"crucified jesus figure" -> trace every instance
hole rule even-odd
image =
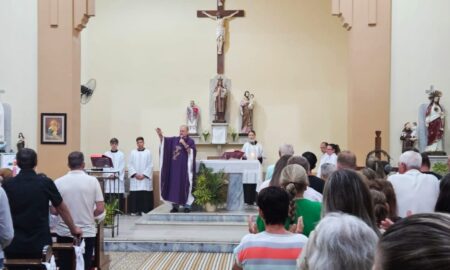
[[[239,11],[236,11],[228,16],[222,17],[221,13],[217,11],[217,15],[213,16],[208,13],[204,11],[201,12],[206,16],[211,19],[216,20],[217,23],[216,32],[217,48],[217,52],[220,56],[223,52],[223,50],[225,41],[226,29],[225,27],[226,21],[236,15]]]

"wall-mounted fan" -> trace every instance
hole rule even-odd
[[[96,87],[96,80],[94,79],[90,79],[86,84],[82,85],[81,86],[81,104],[85,104],[88,103],[92,96]]]

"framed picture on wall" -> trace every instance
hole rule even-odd
[[[66,113],[41,113],[41,144],[66,144],[67,135],[66,131],[67,131]]]

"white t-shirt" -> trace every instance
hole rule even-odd
[[[88,175],[83,170],[73,170],[55,181],[55,184],[70,212],[75,225],[82,229],[84,237],[96,237],[96,226],[94,218],[95,203],[104,201],[100,185],[96,178]],[[59,236],[70,237],[72,236],[68,227],[60,217],[59,222],[56,228],[56,232]]]
[[[412,214],[434,212],[434,210],[439,193],[439,181],[435,176],[422,173],[416,169],[412,169],[403,174],[395,174],[388,177],[388,181],[392,183],[396,194],[398,210],[398,217],[407,217],[407,211],[411,211]]]

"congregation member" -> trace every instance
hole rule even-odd
[[[306,236],[309,236],[310,232],[312,231],[319,221],[321,216],[321,203],[312,201],[305,198],[303,194],[308,186],[308,177],[305,170],[302,166],[295,164],[288,165],[284,168],[280,179],[282,188],[288,193],[290,200],[289,216],[285,225],[285,229],[291,229],[291,226],[296,226],[298,223],[298,219],[301,218],[303,225],[303,229],[302,233]],[[265,230],[264,223],[260,217],[257,218],[257,229],[259,233]]]
[[[380,179],[376,178],[378,179],[368,179],[368,185],[371,191],[373,190],[381,192],[384,196],[387,204],[388,206],[388,217],[391,221],[395,222],[400,219],[398,215],[397,199],[396,196],[392,183],[384,179]],[[376,198],[373,198],[374,203],[375,202]]]
[[[243,237],[239,244],[234,250],[233,254],[235,263],[232,270],[249,270],[253,269],[264,270],[282,269],[287,270],[296,269],[296,261],[307,241],[307,237],[301,234],[296,233],[292,233],[285,229],[284,224],[289,215],[289,197],[286,191],[279,187],[270,186],[264,189],[258,194],[257,201],[259,209],[259,216],[263,219],[265,226],[265,231],[255,234],[249,234]]]
[[[70,170],[67,174],[59,178],[55,182],[56,186],[71,213],[74,223],[81,228],[85,245],[83,259],[84,257],[84,269],[91,269],[97,231],[95,218],[103,214],[105,210],[103,194],[98,180],[94,177],[89,175],[84,172],[85,165],[83,153],[75,151],[68,155],[68,166]],[[66,224],[61,219],[56,227],[57,243],[73,243],[74,241]],[[71,269],[71,256],[66,254],[61,254],[58,259],[58,264],[61,269]]]
[[[4,181],[8,181],[7,180],[12,178],[13,176],[13,171],[11,169],[7,168],[1,168],[0,171],[0,186]]]
[[[390,226],[380,239],[377,250],[373,270],[389,270],[408,269],[412,270],[433,269],[449,269],[450,247],[450,215],[442,213],[424,213],[408,216],[401,220]]]
[[[279,147],[278,154],[279,158],[280,158],[285,155],[289,155],[290,156],[294,155],[294,149],[292,145],[290,144],[284,144]],[[275,165],[276,164],[272,164],[268,166],[266,170],[265,180],[271,180],[274,171]]]
[[[71,215],[54,182],[50,179],[41,175],[37,175],[34,169],[37,164],[37,155],[34,150],[27,148],[23,148],[17,153],[16,158],[20,170],[19,174],[10,180],[4,183],[3,187],[9,199],[10,207],[14,230],[14,237],[12,243],[4,250],[6,259],[22,259],[41,258],[43,247],[52,243],[49,224],[49,200],[69,229],[71,235],[77,237],[82,236],[82,230],[74,224]]]
[[[430,174],[434,176],[438,179],[441,179],[442,177],[443,176],[432,171],[431,170],[431,165],[429,157],[430,156],[426,153],[421,153],[422,160],[422,164],[420,170],[422,173],[426,174]]]
[[[299,270],[371,270],[373,265],[378,237],[376,233],[365,223],[360,219],[351,215],[337,212],[326,215],[319,223],[311,234],[306,246],[299,260]],[[407,269],[405,268],[395,268],[398,269]]]
[[[326,163],[330,163],[336,165],[337,163],[337,154],[339,153],[339,149],[338,145],[334,144],[328,144],[327,143],[326,152],[322,157],[320,161],[320,165],[317,174],[318,177],[321,178],[321,166]]]
[[[450,213],[450,173],[441,179],[439,186],[440,191],[439,194],[435,207],[435,211],[438,212]]]
[[[380,229],[382,222],[386,220],[390,216],[389,211],[389,205],[386,198],[385,194],[382,192],[374,189],[370,189],[370,193],[372,198],[374,209],[374,213],[377,224],[377,225]]]
[[[282,171],[287,165],[288,160],[292,156],[288,155],[282,155],[276,163],[274,169],[271,179],[267,180],[260,184],[257,190],[257,192],[259,192],[263,189],[269,186],[275,186],[279,187],[280,185],[280,178]]]
[[[125,184],[124,180],[125,172],[125,157],[123,152],[118,149],[119,144],[119,140],[116,138],[112,138],[110,141],[110,145],[111,149],[103,154],[108,157],[112,159],[113,166],[112,171],[118,171],[118,175],[116,174],[112,174],[106,175],[111,179],[106,181],[104,189],[105,195],[105,202],[111,202],[115,198],[119,198],[119,209],[124,212],[124,202]],[[118,176],[118,179],[115,178]]]
[[[317,158],[314,153],[310,152],[305,152],[301,155],[308,161],[309,166],[308,167],[309,169],[307,170],[309,182],[309,186],[314,189],[318,192],[322,194],[323,192],[324,184],[325,184],[324,180],[314,175],[313,174],[312,172],[316,166],[317,162]]]
[[[172,203],[171,213],[175,213],[179,211],[179,207],[180,205],[184,207],[184,212],[189,214],[194,199],[192,192],[194,181],[196,166],[195,161],[197,152],[195,143],[193,139],[188,136],[188,128],[185,124],[179,127],[179,136],[169,137],[164,137],[161,129],[157,127],[156,131],[161,143],[160,154],[161,178],[161,195],[164,200]]]
[[[8,199],[6,194],[2,187],[0,187],[0,269],[3,269],[3,262],[4,258],[3,249],[7,247],[11,242],[14,236],[14,232]]]
[[[321,180],[322,178],[324,182],[326,182],[332,173],[337,170],[336,165],[329,163],[325,163],[320,166],[321,172]]]
[[[241,151],[244,152],[243,159],[252,160],[258,160],[261,164],[263,163],[264,153],[262,145],[256,139],[256,134],[254,130],[248,131],[248,141],[244,143]],[[244,201],[246,204],[253,205],[256,199],[256,194],[257,184],[243,183],[244,195]]]
[[[349,169],[356,170],[357,168],[357,162],[356,155],[353,153],[349,151],[343,151],[339,153],[337,157],[337,163],[336,163],[338,171],[340,169]]]
[[[153,166],[152,156],[150,150],[146,149],[144,139],[143,137],[137,137],[136,140],[137,148],[131,151],[128,162],[128,173],[130,177],[130,191],[128,199],[129,207],[129,212],[133,215],[139,215],[150,212],[153,208],[153,184],[152,180]]]
[[[363,221],[378,234],[380,233],[376,222],[373,208],[373,204],[370,192],[368,186],[363,180],[359,173],[358,173],[353,170],[344,169],[335,171],[326,182],[324,190],[322,208],[322,217],[332,212],[341,212],[349,214],[359,218]]]
[[[394,188],[396,196],[398,209],[398,215],[401,217],[406,217],[408,212],[414,214],[428,212],[433,212],[439,195],[439,182],[435,176],[427,174],[424,174],[419,171],[421,167],[422,161],[421,155],[419,153],[412,151],[406,151],[399,157],[399,173],[389,176],[388,179],[392,184]]]
[[[306,199],[317,202],[322,202],[323,197],[321,193],[312,188],[308,185],[305,190],[303,195]],[[305,157],[299,156],[291,156],[288,161],[288,165],[295,164],[299,165],[304,168],[305,171],[309,171],[309,164]]]

